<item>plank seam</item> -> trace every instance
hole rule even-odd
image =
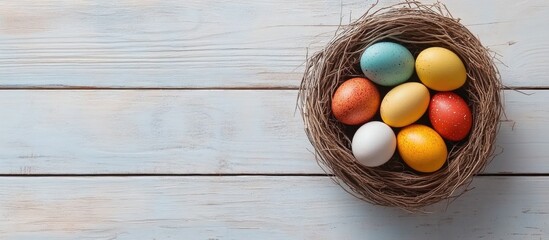
[[[0,87],[0,91],[7,90],[31,90],[35,91],[48,90],[88,90],[92,91],[99,90],[144,90],[144,91],[151,90],[153,91],[158,90],[167,90],[171,91],[186,90],[299,90],[299,88],[291,86],[269,87],[91,87],[87,86],[47,87],[41,87]],[[499,90],[549,90],[549,86],[518,86],[514,87],[504,87]]]
[[[0,174],[0,177],[229,177],[252,176],[279,177],[334,177],[333,174],[314,173],[310,174],[292,173],[224,173],[222,174],[208,173],[174,174],[161,174],[156,173],[152,174],[142,173],[143,174],[134,173],[136,174],[130,173],[126,174],[122,173],[100,173],[98,174]],[[549,177],[549,173],[487,173],[475,175],[475,177]]]
[[[0,91],[3,90],[34,90],[38,91],[45,90],[93,90],[91,91],[100,90],[123,90],[121,91],[130,90],[145,90],[143,91],[152,90],[169,90],[173,91],[184,90],[298,90],[298,87],[283,87],[285,86],[277,87],[88,87],[84,86],[82,87],[0,87]]]

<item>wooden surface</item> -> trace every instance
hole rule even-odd
[[[437,239],[549,239],[549,117],[549,32],[544,26],[549,20],[549,3],[545,0],[461,0],[444,1],[452,13],[488,46],[499,54],[503,63],[498,65],[507,90],[503,91],[506,115],[502,119],[497,141],[497,155],[484,173],[476,177],[470,191],[446,208],[444,203],[428,208],[434,214],[413,214],[360,202],[335,185],[316,164],[294,104],[306,54],[318,50],[331,39],[338,26],[360,16],[374,1],[342,0],[305,1],[147,0],[95,1],[76,0],[0,0],[0,176],[0,239]],[[379,4],[384,6],[398,1],[390,0]]]
[[[261,87],[298,87],[307,48],[312,52],[321,48],[333,35],[339,23],[348,23],[350,18],[358,18],[374,1],[352,0],[302,0],[259,1],[252,4],[245,0],[194,0],[190,1],[168,0],[128,0],[118,1],[100,0],[96,1],[48,0],[37,4],[35,0],[5,0],[0,3],[0,69],[2,73],[0,86],[19,87],[62,87],[75,86],[98,87]],[[449,8],[488,46],[499,52],[508,68],[501,67],[504,83],[511,86],[546,86],[546,71],[549,67],[549,33],[538,25],[547,22],[547,0],[516,1],[510,0],[455,0],[446,2]],[[387,5],[398,1],[381,1]]]
[[[327,177],[293,176],[289,177],[247,176],[235,176],[203,177],[130,177],[0,178],[0,214],[9,221],[0,221],[0,239],[220,239],[398,239],[406,238],[429,239],[545,239],[549,229],[549,200],[546,196],[549,191],[548,177],[476,177],[474,190],[453,202],[447,209],[445,203],[430,207],[431,214],[411,214],[395,209],[368,205],[347,194]]]
[[[0,146],[5,146],[0,155],[0,174],[116,174],[125,173],[194,174],[225,173],[314,174],[323,173],[314,160],[312,149],[304,132],[300,114],[294,114],[297,91],[293,90],[126,90],[16,90],[0,92],[0,110],[17,106],[0,121]],[[496,150],[499,154],[487,169],[485,173],[549,173],[549,151],[539,151],[549,145],[549,128],[540,126],[549,126],[549,109],[546,105],[549,91],[541,90],[527,90],[522,93],[509,90],[502,92],[505,102],[507,119],[502,119]]]

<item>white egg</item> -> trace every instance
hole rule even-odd
[[[377,121],[371,121],[361,126],[356,132],[352,140],[352,152],[358,162],[364,166],[369,167],[374,167],[379,166],[387,162],[393,155],[396,149],[396,137],[392,129],[385,123]]]

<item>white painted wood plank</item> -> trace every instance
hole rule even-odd
[[[0,173],[9,174],[72,173],[78,174],[95,173],[323,173],[314,160],[311,147],[305,135],[300,115],[294,113],[297,90],[251,91],[246,90],[230,91],[213,90],[165,91],[116,90],[106,91],[84,90],[72,91],[64,90],[50,91],[14,90],[0,92],[0,107],[3,111],[0,126]],[[549,97],[549,90],[527,91],[532,96],[510,91],[505,91],[507,117],[515,122],[503,122],[498,138],[498,152],[505,149],[486,170],[490,173],[549,173],[549,127],[549,108],[545,102]]]
[[[544,239],[549,233],[549,177],[477,177],[474,182],[474,189],[456,200],[444,211],[444,204],[429,208],[434,214],[410,214],[397,209],[375,206],[360,201],[349,195],[337,186],[327,177],[196,177],[50,178],[0,178],[0,213],[3,219],[0,223],[0,238],[5,239],[119,239],[348,239]]]
[[[49,0],[37,2],[30,0],[9,0],[0,2],[0,87],[94,86],[99,87],[297,87],[300,80],[307,46],[311,53],[320,49],[333,35],[342,18],[344,23],[359,16],[375,1],[350,0],[258,1],[192,0],[188,1],[168,0],[164,1],[136,0],[112,1],[87,1]],[[516,1],[512,0],[449,0],[445,2],[455,16],[459,17],[484,43],[503,55],[502,59],[509,67],[500,66],[505,84],[512,86],[548,86],[549,64],[549,32],[539,27],[549,21],[549,3],[545,0]],[[398,1],[381,1],[380,6],[385,6]]]
[[[294,118],[294,108],[297,91],[224,91],[220,90],[164,91],[117,90],[105,91],[88,90],[72,91],[64,90],[52,91],[15,90],[0,92],[0,109],[5,109],[0,126],[0,172],[19,173],[175,173],[274,172],[297,172],[318,170],[307,149],[308,145],[298,113]]]
[[[549,173],[549,162],[547,161],[549,153],[549,125],[549,105],[547,105],[547,99],[549,99],[549,91],[544,90],[542,91],[525,91],[521,92],[511,91],[503,91],[505,115],[502,120],[497,138],[497,147],[496,152],[501,154],[495,158],[487,168],[485,172],[492,173],[507,173],[515,172],[532,173]]]

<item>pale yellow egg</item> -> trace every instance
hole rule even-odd
[[[380,108],[380,112],[382,120],[391,127],[403,127],[413,123],[419,119],[426,111],[428,107],[430,99],[430,95],[428,89],[423,84],[415,82],[409,82],[397,86],[387,93],[383,99]]]

